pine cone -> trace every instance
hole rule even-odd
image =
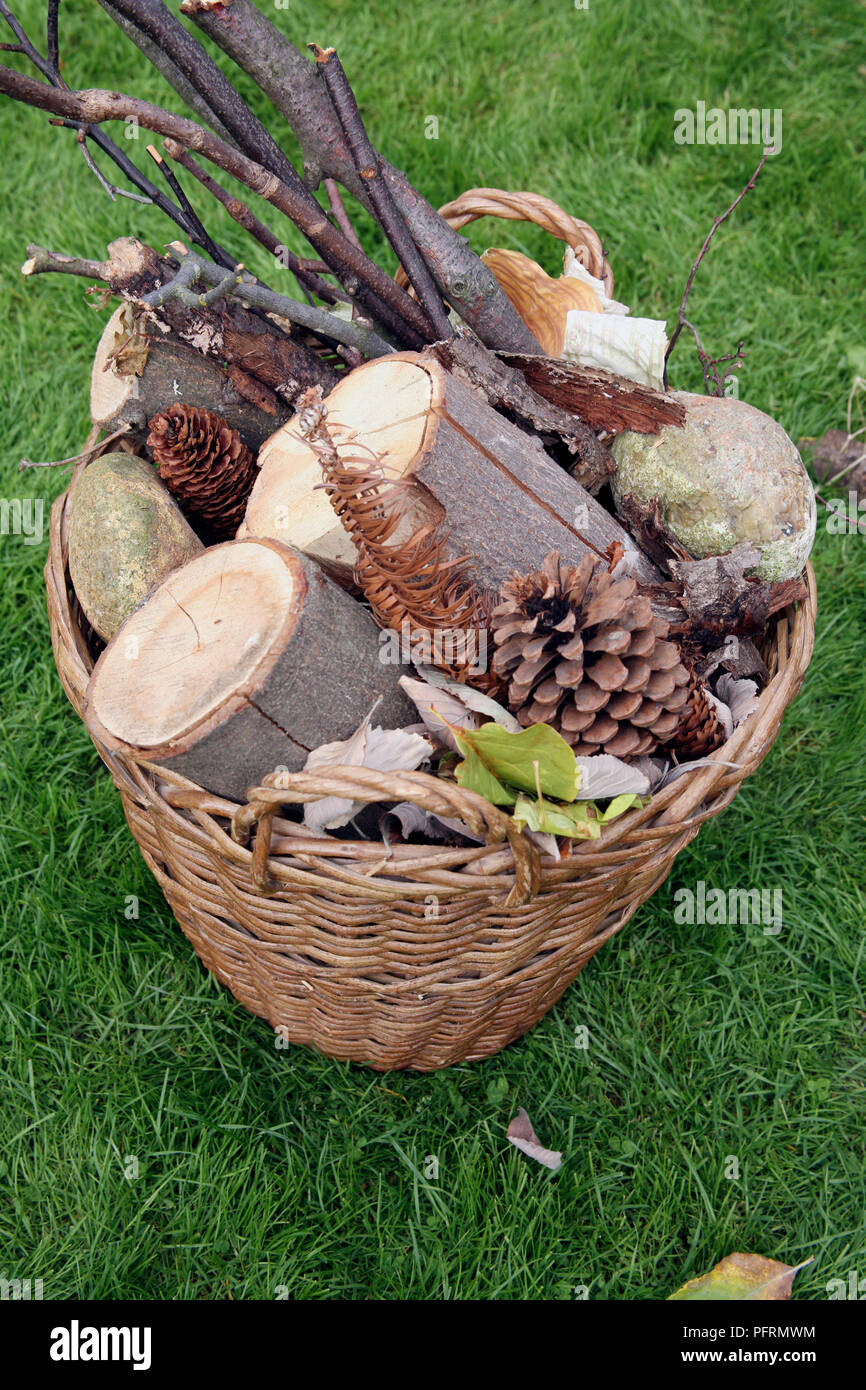
[[[217,539],[226,539],[234,536],[243,519],[256,474],[255,458],[236,431],[214,412],[182,404],[175,404],[150,420],[148,441],[159,474],[185,511],[206,524]]]
[[[633,577],[614,578],[607,567],[587,556],[575,567],[567,566],[554,551],[539,572],[514,578],[503,587],[502,601],[492,614],[493,671],[507,681],[507,700],[522,726],[544,722],[555,726],[580,756],[604,751],[622,757],[643,755],[675,734],[690,692],[690,675],[674,642],[667,641],[668,625],[653,613],[649,599],[639,595]]]
[[[725,733],[704,687],[694,673],[690,672],[689,695],[682,720],[676,731],[673,741],[677,753],[689,758],[702,758],[715,751],[725,742]]]

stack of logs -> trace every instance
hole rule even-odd
[[[319,745],[348,737],[380,699],[376,719],[386,729],[414,723],[417,714],[399,686],[400,667],[384,657],[380,628],[496,634],[500,668],[446,660],[449,675],[471,680],[518,712],[557,707],[557,690],[531,681],[549,667],[567,690],[596,673],[589,699],[573,699],[563,733],[603,745],[621,718],[645,731],[610,746],[641,750],[686,728],[691,753],[717,747],[722,735],[687,646],[683,591],[659,565],[691,559],[652,510],[623,508],[633,535],[601,501],[616,469],[609,444],[619,436],[679,432],[687,417],[681,397],[546,354],[491,268],[372,146],[337,53],[313,44],[314,62],[297,50],[251,0],[183,0],[182,11],[254,80],[295,131],[304,160],[301,174],[197,40],[159,0],[99,0],[100,6],[192,108],[196,122],[114,90],[73,91],[60,71],[57,3],[47,5],[47,56],[33,43],[5,0],[0,2],[18,52],[45,81],[0,65],[0,92],[47,112],[75,137],[104,189],[117,195],[89,151],[92,144],[180,233],[162,254],[130,235],[113,241],[103,262],[29,246],[23,273],[63,272],[98,282],[101,301],[120,300],[102,335],[92,373],[91,412],[103,456],[76,475],[70,521],[70,572],[99,657],[87,696],[88,725],[105,746],[130,748],[235,801],[276,767],[298,771]],[[296,278],[302,300],[276,293],[211,236],[176,171],[214,197],[240,227]],[[256,193],[307,239],[313,257],[294,253],[194,156]],[[406,277],[393,278],[362,251],[337,185],[372,214]],[[162,150],[148,146],[159,188],[102,129],[112,119],[162,135]],[[797,595],[752,587],[763,616]],[[684,647],[666,642],[673,623]],[[328,211],[313,194],[322,182]],[[741,565],[737,601],[746,593]]]

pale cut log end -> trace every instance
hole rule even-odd
[[[124,311],[128,306],[120,305],[111,315],[104,328],[98,344],[91,371],[90,398],[91,419],[94,425],[104,427],[114,422],[120,415],[127,403],[135,397],[137,378],[133,375],[119,374],[111,364],[110,359],[116,348],[122,331],[122,322]]]
[[[96,666],[87,699],[88,715],[103,732],[122,743],[158,753],[185,746],[211,722],[220,722],[262,684],[271,665],[290,639],[308,587],[298,558],[286,549],[259,542],[232,542],[210,549],[170,577],[128,620]]]

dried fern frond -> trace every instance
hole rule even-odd
[[[403,632],[405,624],[414,639],[448,631],[474,635],[476,653],[481,629],[486,629],[489,614],[485,601],[473,582],[464,557],[444,558],[446,533],[441,523],[418,528],[405,541],[395,541],[395,534],[405,517],[411,486],[404,480],[387,480],[376,455],[366,457],[355,450],[341,455],[325,422],[326,408],[314,393],[301,398],[301,429],[317,452],[331,505],[357,550],[356,578],[380,626]],[[478,685],[478,673],[470,671],[473,660],[442,664],[442,668],[461,681],[471,676]],[[463,642],[464,653],[472,643]]]

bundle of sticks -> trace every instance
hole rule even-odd
[[[346,370],[392,351],[442,345],[447,364],[468,374],[494,407],[543,438],[576,477],[594,491],[613,468],[600,434],[607,429],[653,429],[677,419],[676,403],[662,394],[617,377],[601,382],[598,374],[571,364],[550,375],[541,348],[494,276],[469,245],[373,146],[336,50],[312,45],[312,59],[292,44],[250,0],[185,0],[180,9],[254,81],[292,127],[304,161],[300,172],[192,33],[158,0],[99,0],[102,8],[181,96],[196,118],[190,120],[116,90],[72,90],[61,73],[59,34],[60,0],[48,0],[45,53],[34,43],[5,0],[0,10],[15,40],[2,48],[19,54],[40,76],[0,65],[0,93],[50,113],[54,124],[73,130],[84,157],[107,193],[156,204],[181,234],[164,256],[138,242],[115,242],[102,262],[30,245],[24,273],[62,272],[104,282],[112,293],[132,302],[161,332],[212,359],[240,397],[279,425],[304,390],[319,384],[327,393]],[[191,180],[219,202],[248,235],[295,275],[302,297],[297,299],[274,291],[213,239],[190,195]],[[345,208],[341,187],[373,215],[406,274],[407,290],[364,252]],[[258,195],[305,236],[312,254],[300,257],[233,192],[215,177],[212,168]],[[161,149],[147,145],[159,187],[106,132],[103,123],[120,121],[163,137]],[[93,151],[115,163],[130,189],[110,182]]]
[[[49,113],[53,124],[70,130],[105,193],[155,205],[175,227],[163,252],[128,234],[112,242],[103,261],[29,245],[23,272],[84,276],[103,301],[119,300],[96,351],[90,409],[104,455],[89,484],[72,486],[69,574],[99,657],[86,700],[88,724],[100,744],[139,749],[208,789],[237,800],[274,768],[301,770],[337,740],[363,739],[371,701],[395,734],[415,716],[395,666],[438,667],[464,695],[472,683],[515,725],[552,724],[584,756],[642,757],[659,745],[699,758],[720,747],[734,722],[705,682],[724,663],[726,677],[767,674],[755,643],[770,615],[804,593],[799,577],[815,527],[805,475],[782,429],[747,406],[722,400],[696,411],[695,399],[545,353],[507,283],[373,146],[337,51],[312,43],[304,54],[249,0],[184,0],[180,10],[254,81],[295,132],[303,163],[298,169],[191,31],[159,0],[99,0],[100,7],[183,98],[195,120],[114,90],[72,90],[60,70],[60,0],[48,0],[44,53],[0,0],[14,42],[1,45],[39,75],[0,65],[0,93]],[[740,514],[742,473],[767,536],[783,553],[765,582],[753,573],[764,557],[732,530],[723,564],[712,547],[690,551],[667,523],[658,496],[637,499],[646,435],[656,435],[705,507]],[[213,238],[200,189],[297,281],[298,298],[276,291]],[[713,234],[753,184],[757,173],[708,235],[688,280],[667,357],[684,327],[696,338],[708,393],[719,397],[741,352],[712,360],[684,315],[689,289]],[[396,258],[396,278],[365,253],[343,201],[344,192],[370,213]],[[103,127],[115,121],[163,138],[147,147],[154,182]],[[103,450],[119,434],[159,470]],[[222,177],[260,197],[274,212],[267,225]],[[631,437],[636,483],[621,488],[624,438]],[[407,633],[411,651],[392,660],[380,637]],[[129,188],[110,182],[98,158],[113,162]],[[137,655],[133,673],[125,656],[131,633]],[[419,740],[401,746],[415,768]],[[717,649],[736,636],[736,656]]]

